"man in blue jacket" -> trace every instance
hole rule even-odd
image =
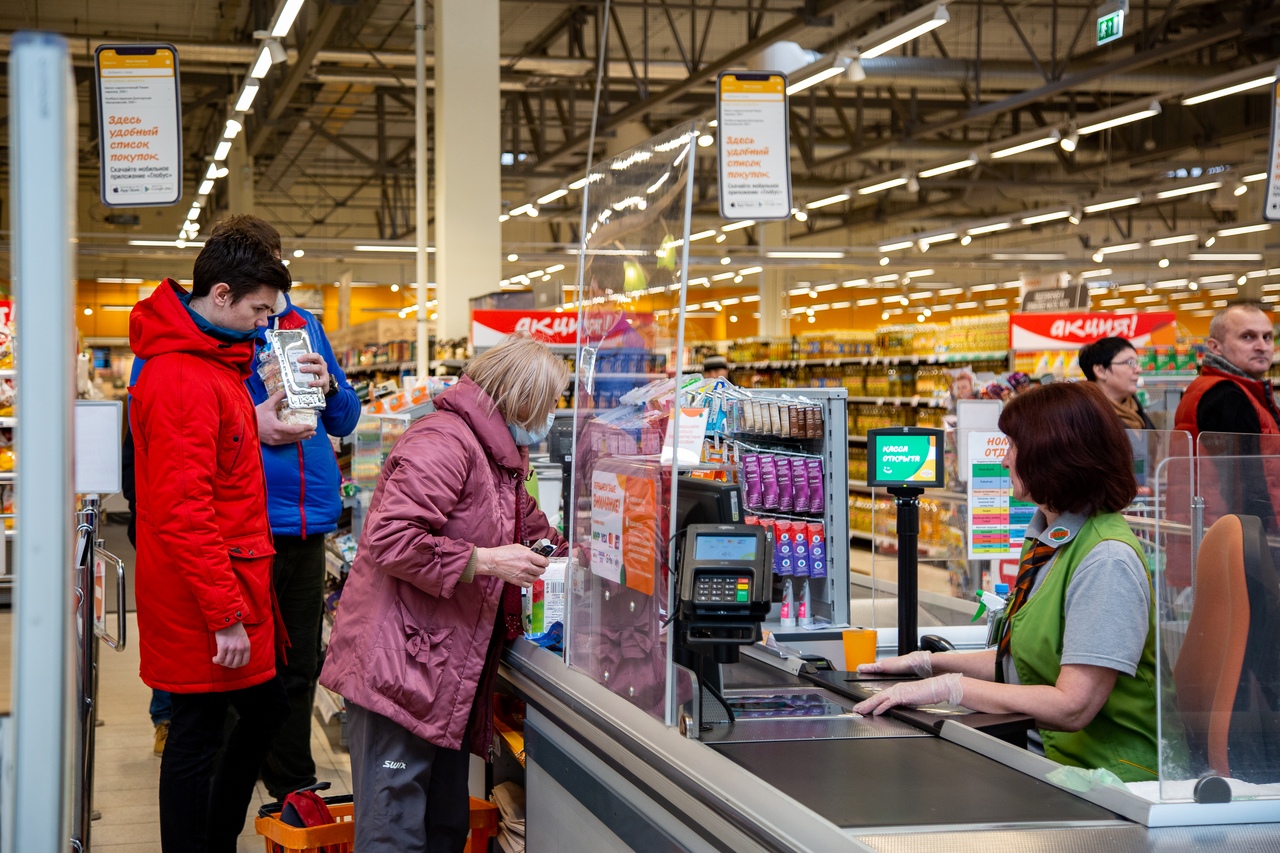
[[[317,782],[311,750],[311,723],[316,685],[322,661],[320,655],[325,573],[325,534],[335,530],[342,507],[339,470],[329,436],[345,436],[354,431],[360,414],[360,404],[337,361],[321,324],[310,312],[295,306],[282,294],[284,306],[269,321],[268,329],[305,329],[326,377],[325,404],[315,430],[280,423],[275,408],[278,398],[270,398],[256,371],[247,383],[258,412],[258,423],[267,487],[268,511],[275,544],[274,582],[280,610],[291,641],[286,662],[277,664],[290,702],[290,714],[262,768],[262,778],[271,796],[281,800],[290,792]]]
[[[324,380],[326,407],[321,411],[316,429],[282,423],[275,412],[281,394],[270,397],[256,372],[246,383],[255,405],[267,488],[268,511],[276,552],[273,571],[275,593],[291,645],[285,661],[276,661],[290,704],[290,713],[263,766],[261,775],[271,795],[280,801],[290,792],[317,782],[310,746],[312,710],[319,671],[325,571],[324,534],[335,530],[341,510],[340,474],[329,436],[343,437],[353,432],[361,412],[358,398],[337,362],[322,325],[312,313],[293,305],[283,293],[267,329],[305,329],[315,353],[298,359],[305,370]],[[279,257],[281,248],[279,232],[259,217],[236,215],[217,222],[210,236],[231,230],[247,234],[265,243]],[[156,753],[162,752],[168,717],[168,695],[155,690],[151,705],[152,720],[157,726]],[[131,386],[144,365],[138,358],[133,367]],[[126,435],[125,458],[132,459],[131,436]]]

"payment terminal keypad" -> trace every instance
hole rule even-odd
[[[694,604],[748,604],[750,599],[750,575],[715,575],[699,574],[695,581]]]

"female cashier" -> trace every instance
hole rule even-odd
[[[1008,402],[999,419],[999,427],[1011,440],[1003,464],[1010,474],[1014,498],[1038,505],[1027,530],[1017,580],[1006,607],[996,646],[980,652],[914,653],[859,667],[859,671],[918,675],[924,680],[900,682],[855,707],[856,713],[879,714],[893,706],[948,702],[981,712],[1026,714],[1033,717],[1045,756],[1063,764],[1109,770],[1125,781],[1155,780],[1157,767],[1155,666],[1152,588],[1138,541],[1120,514],[1136,492],[1130,444],[1111,405],[1092,383],[1056,383],[1032,389]]]

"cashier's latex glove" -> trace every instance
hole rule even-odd
[[[281,446],[309,439],[315,434],[315,429],[305,425],[293,425],[284,423],[279,419],[277,408],[286,395],[286,391],[282,389],[255,407],[260,443],[270,446]]]
[[[922,679],[931,677],[933,673],[931,661],[931,652],[918,650],[903,656],[888,658],[872,663],[858,665],[857,672],[871,674],[879,673],[893,675],[914,675]]]
[[[318,353],[308,353],[297,358],[300,370],[313,376],[311,387],[327,390],[330,383],[330,376],[324,357]]]
[[[943,703],[959,706],[963,699],[962,675],[957,672],[919,681],[898,682],[867,700],[853,707],[854,712],[863,715],[880,715],[890,708],[902,705],[923,705]]]

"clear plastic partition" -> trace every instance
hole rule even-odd
[[[1184,431],[1126,430],[1131,445],[1137,494],[1124,513],[1130,527],[1143,546],[1145,559],[1153,580],[1169,567],[1171,556],[1168,543],[1158,540],[1157,525],[1160,518],[1177,521],[1183,525],[1181,535],[1167,527],[1162,531],[1175,545],[1172,556],[1174,566],[1180,566],[1178,553],[1186,553],[1190,542],[1187,536],[1190,515],[1192,485],[1189,458],[1192,454],[1193,444],[1190,433]],[[1177,466],[1160,468],[1168,460],[1182,460]],[[1175,479],[1173,483],[1166,481],[1161,488],[1158,482],[1161,476]]]
[[[1167,559],[1157,578],[1158,650],[1161,658],[1160,723],[1160,801],[1181,802],[1194,800],[1196,782],[1209,775],[1226,779],[1234,799],[1280,799],[1280,588],[1275,567],[1280,554],[1273,495],[1280,492],[1280,436],[1201,433],[1193,459],[1169,458],[1158,466],[1156,483],[1161,502],[1156,532]]]
[[[674,456],[662,450],[669,427],[679,428],[674,377],[679,368],[694,159],[697,134],[689,123],[597,164],[588,175],[578,314],[577,367],[574,394],[574,441],[570,513],[564,524],[576,556],[568,589],[567,664],[657,717],[667,717],[669,669],[666,629],[669,597],[669,538],[672,525]]]

